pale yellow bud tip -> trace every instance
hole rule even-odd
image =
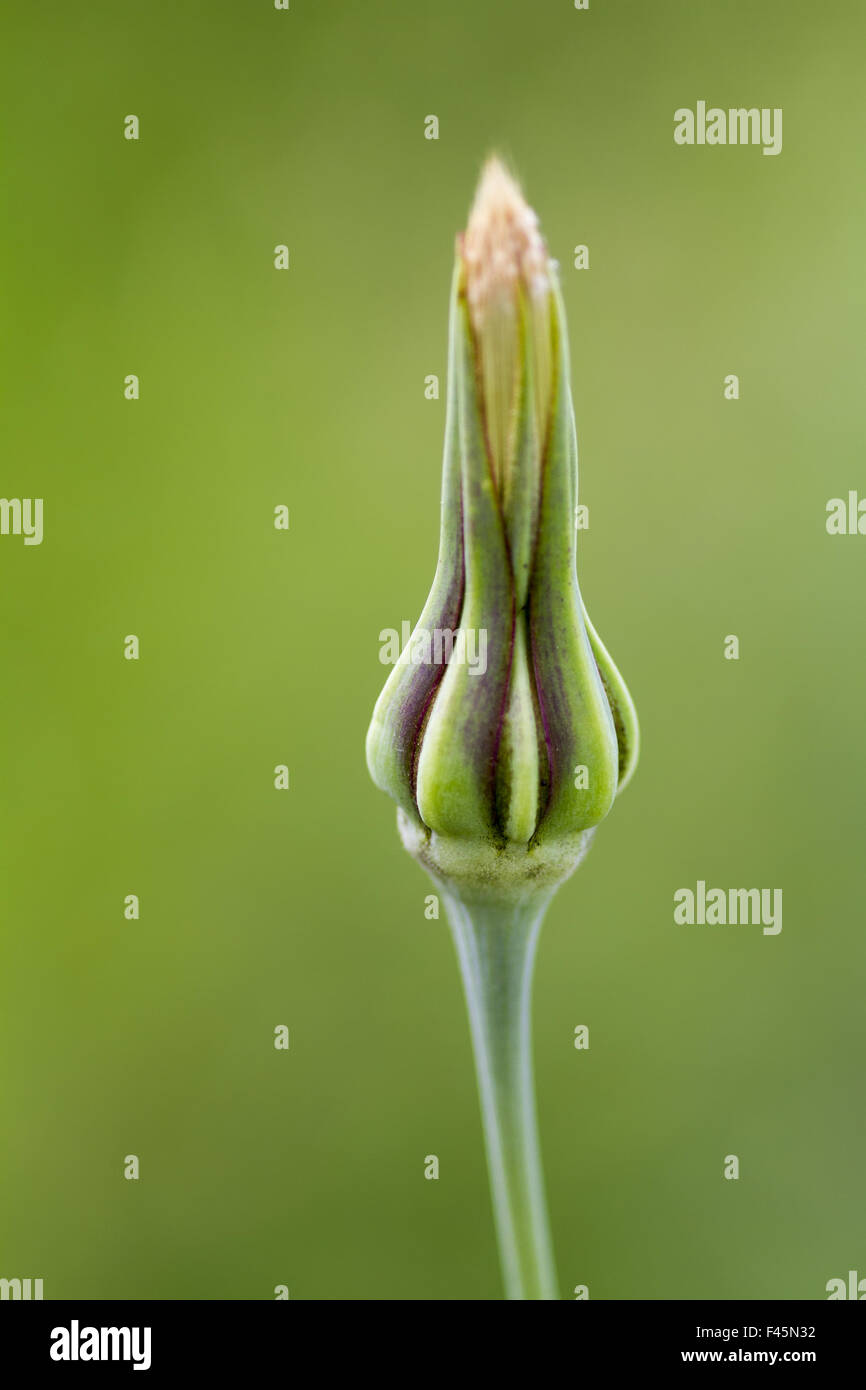
[[[466,230],[460,243],[468,307],[480,372],[485,428],[491,463],[505,513],[509,514],[513,492],[532,483],[520,485],[516,472],[537,471],[538,461],[525,459],[517,471],[517,430],[521,383],[531,370],[536,453],[544,446],[551,392],[551,304],[554,273],[535,213],[527,203],[517,183],[499,159],[491,158],[484,167]],[[520,327],[524,308],[528,310],[525,334]]]
[[[541,297],[550,289],[550,274],[547,250],[539,229],[538,218],[523,196],[520,187],[501,161],[493,156],[484,167],[462,243],[462,255],[466,271],[466,291],[474,329],[481,332],[489,315],[514,301],[518,286],[522,285],[534,299]]]

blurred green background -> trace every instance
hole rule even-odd
[[[863,1173],[864,538],[827,536],[825,502],[866,484],[863,460],[863,4],[785,0],[601,4],[372,0],[134,3],[14,3],[6,7],[2,93],[3,495],[44,497],[44,544],[0,536],[3,653],[1,1277],[43,1277],[46,1298],[270,1299],[277,1283],[306,1299],[487,1299],[501,1296],[467,1026],[447,924],[423,918],[428,881],[398,845],[392,805],[367,779],[362,740],[380,684],[379,631],[418,617],[435,565],[444,402],[424,399],[424,376],[444,373],[451,258],[483,157],[495,147],[514,163],[563,270],[588,529],[582,538],[581,582],[588,609],[634,691],[643,727],[642,765],[578,874],[557,896],[542,937],[534,1000],[541,1127],[563,1298],[582,1282],[596,1299],[824,1298],[826,1280],[866,1266]],[[675,147],[672,112],[697,103],[784,108],[784,150]],[[784,929],[674,927],[673,892],[696,883],[783,888]],[[572,269],[574,244],[590,246],[590,270]],[[740,662],[723,660],[726,634],[740,636]],[[275,505],[290,506],[290,532],[273,529]],[[724,400],[723,378],[740,375],[741,400]],[[139,635],[141,660],[123,660],[123,638]],[[290,766],[291,790],[273,790],[277,763]],[[424,1181],[424,1156],[439,1155],[440,1181]],[[722,1178],[727,1153],[740,1156],[740,1181]],[[128,893],[140,894],[141,920],[123,919]],[[289,272],[273,269],[276,244],[290,246]],[[123,399],[127,374],[140,375],[140,400]],[[288,1053],[272,1047],[279,1023],[292,1030]],[[572,1047],[578,1023],[590,1026],[589,1052]],[[141,140],[123,139],[123,117],[135,113]],[[122,1177],[128,1153],[140,1157],[140,1181]],[[426,115],[439,116],[440,140],[424,140]]]

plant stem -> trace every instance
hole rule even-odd
[[[528,903],[467,902],[445,893],[445,899],[464,984],[476,1066],[492,1196],[506,1296],[508,1300],[559,1299],[544,1191],[533,1082],[531,1036],[531,984],[538,934],[551,893]]]

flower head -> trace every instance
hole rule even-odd
[[[373,780],[398,801],[403,839],[435,876],[513,887],[537,878],[557,881],[571,872],[635,766],[638,724],[627,689],[584,612],[576,574],[577,452],[564,315],[556,276],[534,213],[500,161],[490,160],[483,172],[466,230],[458,240],[452,295],[440,554],[434,583],[419,623],[377,702],[366,745]],[[451,635],[446,658],[430,661],[430,633]],[[461,658],[469,645],[487,654],[483,670]]]

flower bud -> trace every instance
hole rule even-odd
[[[494,159],[485,168],[466,230],[459,240],[452,292],[439,563],[427,604],[376,705],[366,742],[372,779],[398,801],[403,839],[435,876],[520,885],[538,876],[553,883],[570,874],[634,768],[638,739],[635,710],[622,679],[585,614],[576,575],[577,451],[564,314],[556,277],[534,214],[504,167]],[[485,663],[465,659],[484,650]]]

